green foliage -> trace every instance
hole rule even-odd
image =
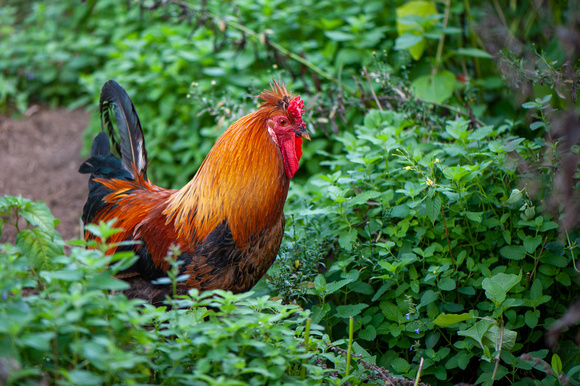
[[[317,135],[305,145],[300,171],[289,194],[287,231],[278,260],[259,289],[303,306],[307,311],[255,296],[193,293],[177,303],[192,309],[162,312],[107,291],[125,288],[111,273],[131,263],[133,256],[104,256],[105,246],[90,250],[74,247],[67,258],[52,218],[44,205],[13,197],[0,198],[1,225],[13,224],[19,232],[14,245],[5,243],[0,251],[2,287],[2,367],[11,368],[10,383],[48,379],[60,383],[271,383],[354,382],[381,373],[374,362],[401,376],[414,377],[423,358],[421,378],[433,384],[466,381],[489,384],[494,380],[527,383],[535,376],[545,384],[556,384],[559,374],[578,380],[580,358],[566,335],[560,355],[549,355],[542,342],[543,332],[572,300],[571,287],[576,275],[573,264],[579,241],[545,212],[546,201],[566,153],[558,143],[545,141],[556,136],[555,111],[575,104],[579,73],[575,52],[557,41],[574,42],[575,36],[563,27],[553,34],[555,24],[565,25],[574,18],[568,2],[547,1],[550,13],[528,0],[489,10],[487,2],[379,1],[223,1],[185,2],[90,0],[83,7],[59,0],[48,2],[10,2],[0,10],[0,112],[24,113],[31,102],[95,109],[100,88],[107,79],[115,79],[127,88],[141,117],[151,164],[149,175],[158,185],[179,187],[189,180],[223,128],[256,106],[253,97],[273,78],[284,80],[306,100],[309,129]],[[311,343],[303,347],[305,317],[313,319]],[[103,224],[88,229],[106,239],[114,230]],[[101,122],[95,114],[86,135],[89,144]],[[536,43],[533,47],[512,44],[518,40]],[[343,359],[353,350],[352,367]],[[172,270],[167,282],[181,280]],[[508,86],[523,94],[514,97]]]
[[[512,155],[517,154],[524,160],[533,161],[543,149],[536,142],[512,135],[506,126],[473,128],[464,118],[442,121],[440,130],[432,130],[398,113],[372,110],[353,134],[345,133],[336,139],[344,146],[344,156],[328,156],[329,173],[312,177],[305,187],[295,186],[290,196],[292,227],[283,246],[277,275],[269,284],[283,295],[302,299],[312,311],[312,320],[325,326],[332,339],[346,339],[348,317],[354,317],[355,339],[378,358],[378,363],[398,375],[415,376],[420,358],[425,358],[421,378],[433,383],[442,380],[466,381],[465,370],[478,368],[477,377],[470,380],[487,383],[506,377],[513,380],[523,379],[532,366],[517,356],[543,346],[543,331],[574,299],[566,289],[575,275],[573,256],[577,254],[576,245],[566,246],[558,240],[558,224],[542,213],[529,198],[526,189],[517,188],[516,166]],[[291,287],[281,279],[297,276],[296,270],[303,271]],[[296,269],[293,259],[304,261],[303,267]],[[318,274],[316,264],[324,268]],[[544,349],[537,359],[547,355]]]
[[[188,295],[168,301],[169,307],[156,308],[137,300],[129,300],[120,292],[129,286],[113,275],[135,261],[133,256],[125,254],[105,255],[106,243],[95,249],[85,249],[80,241],[75,241],[68,257],[63,254],[62,247],[51,256],[48,263],[38,261],[36,254],[28,252],[37,248],[38,239],[20,237],[29,230],[36,230],[40,233],[58,235],[54,229],[54,220],[44,204],[7,196],[2,199],[2,213],[25,218],[33,228],[20,230],[16,245],[6,243],[0,246],[0,349],[1,379],[3,384],[32,384],[39,381],[63,384],[149,383],[162,384],[303,384],[338,383],[347,366],[345,357],[329,351],[328,338],[319,326],[307,320],[309,313],[294,305],[283,305],[281,300],[271,300],[266,296],[257,297],[250,293],[236,295],[223,291],[198,292],[194,290]],[[354,360],[350,379],[363,379],[372,375],[359,364],[358,355]],[[104,239],[117,232],[105,223],[89,228]]]

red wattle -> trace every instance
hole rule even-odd
[[[298,160],[300,160],[303,152],[302,151],[303,138],[298,136],[296,137],[295,138],[295,153]]]
[[[302,155],[302,138],[298,137],[297,138],[293,135],[294,138],[290,138],[285,141],[281,143],[281,149],[284,161],[285,171],[288,178],[292,178],[298,169],[299,165],[298,161]]]

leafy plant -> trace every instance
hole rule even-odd
[[[471,128],[468,121],[458,118],[444,122],[445,130],[430,130],[398,113],[374,111],[369,112],[354,134],[345,133],[337,139],[344,146],[345,156],[329,156],[330,173],[311,178],[308,184],[290,195],[292,225],[286,248],[310,251],[303,256],[301,266],[312,267],[313,261],[328,268],[321,275],[313,270],[291,289],[278,277],[269,281],[272,288],[302,300],[312,311],[312,320],[325,326],[332,340],[347,337],[346,321],[353,316],[355,336],[365,349],[378,355],[378,362],[397,375],[415,376],[420,358],[425,358],[421,377],[429,382],[466,380],[465,369],[479,367],[478,376],[470,381],[488,383],[506,376],[513,382],[524,378],[529,365],[518,359],[518,353],[533,352],[542,342],[543,328],[572,300],[566,289],[575,274],[571,252],[558,239],[558,225],[540,212],[525,190],[517,187],[515,164],[511,161],[514,154],[530,159],[542,148],[534,142],[511,135],[507,126]],[[283,252],[279,270],[285,278],[293,264]]]

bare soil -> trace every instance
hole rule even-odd
[[[79,174],[78,169],[83,160],[79,155],[83,144],[83,133],[88,124],[90,113],[82,109],[71,111],[60,109],[52,110],[33,106],[22,120],[15,120],[5,116],[0,116],[0,196],[8,195],[21,196],[36,201],[44,201],[50,209],[53,215],[62,221],[57,227],[64,240],[79,238],[81,226],[80,218],[83,206],[88,194],[88,176]]]

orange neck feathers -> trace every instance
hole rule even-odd
[[[238,248],[243,248],[263,231],[276,225],[283,213],[283,208],[288,191],[289,181],[281,151],[269,132],[267,122],[271,117],[284,115],[294,122],[294,117],[286,111],[292,98],[287,92],[284,86],[274,83],[271,90],[264,91],[259,97],[265,101],[256,112],[246,115],[231,125],[217,141],[192,180],[185,186],[171,196],[164,212],[168,222],[173,222],[179,238],[187,243],[201,241],[217,226],[227,220]],[[301,149],[295,149],[297,154]]]

